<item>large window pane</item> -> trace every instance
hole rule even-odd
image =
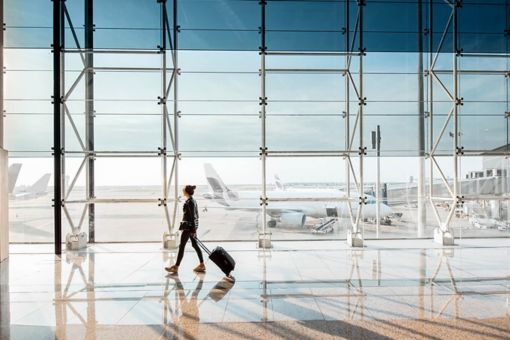
[[[54,237],[53,220],[53,189],[52,181],[53,179],[53,160],[48,152],[34,153],[27,157],[24,154],[11,152],[9,163],[10,170],[9,185],[9,222],[10,242],[53,242]]]

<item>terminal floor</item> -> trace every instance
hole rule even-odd
[[[276,242],[271,250],[259,250],[253,242],[221,242],[236,260],[235,282],[228,281],[214,264],[207,261],[207,273],[199,275],[191,272],[198,260],[189,244],[178,276],[168,276],[162,267],[174,261],[175,251],[162,250],[157,243],[129,244],[95,244],[82,251],[65,253],[60,257],[53,255],[51,245],[12,245],[9,259],[1,263],[0,339],[126,339],[315,339],[342,338],[367,339],[473,339],[510,339],[510,239],[466,239],[451,247],[441,247],[430,240],[368,241],[364,249],[350,249],[342,241]],[[210,248],[219,242],[209,242]]]

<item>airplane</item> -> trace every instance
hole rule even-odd
[[[8,189],[9,194],[12,194],[15,188],[16,183],[21,169],[22,164],[20,163],[14,163],[8,167]]]
[[[271,199],[282,199],[282,201],[270,202],[265,211],[271,218],[268,222],[268,227],[303,228],[307,217],[318,218],[326,218],[330,220],[342,216],[349,216],[349,210],[347,202],[337,200],[346,197],[346,193],[338,189],[289,189],[284,186],[280,179],[276,176],[276,190],[267,190],[267,196]],[[207,181],[213,192],[202,195],[206,199],[212,200],[229,210],[243,210],[260,211],[260,191],[234,191],[227,187],[211,164],[205,163],[204,168]],[[367,203],[363,209],[363,218],[368,219],[376,219],[376,201],[373,196],[367,195]],[[380,203],[380,218],[386,218],[394,212],[387,204]],[[352,206],[353,214],[356,215],[358,204],[353,201]],[[310,199],[310,201],[303,201],[303,199]]]
[[[502,221],[499,221],[493,218],[489,218],[478,215],[469,218],[469,222],[475,227],[479,229],[497,229],[501,231],[506,231],[507,227],[506,223]]]
[[[47,173],[37,180],[34,184],[30,186],[26,186],[16,187],[16,183],[22,166],[20,163],[14,163],[9,167],[8,172],[8,176],[9,198],[13,200],[22,199],[32,199],[40,197],[45,195],[49,192],[47,190],[51,174]]]

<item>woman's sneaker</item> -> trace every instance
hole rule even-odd
[[[176,274],[178,273],[178,269],[179,267],[175,265],[174,265],[170,267],[165,267],[165,270],[170,273],[172,274]]]
[[[207,271],[206,270],[206,268],[204,264],[202,263],[200,264],[196,267],[194,269],[195,272],[199,272],[199,273]]]

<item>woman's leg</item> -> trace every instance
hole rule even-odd
[[[191,240],[192,246],[195,250],[199,258],[200,263],[202,263],[204,262],[202,253],[201,249],[198,245],[196,240],[195,237],[191,237]]]
[[[181,234],[181,238],[180,241],[178,254],[176,264],[174,265],[179,266],[181,262],[183,257],[186,244],[190,236],[190,231],[188,230],[183,230]]]

